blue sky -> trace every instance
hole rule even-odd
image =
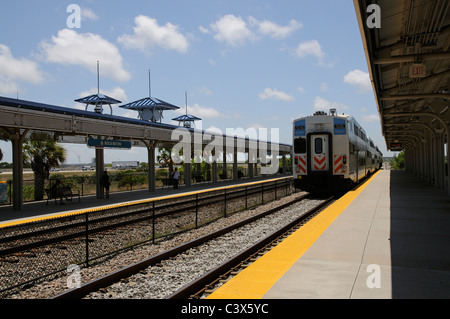
[[[279,128],[280,142],[291,144],[291,125],[294,118],[310,115],[316,110],[334,107],[341,113],[351,114],[358,120],[385,155],[389,155],[382,135],[373,92],[371,87],[361,38],[352,1],[311,1],[295,0],[259,1],[254,0],[126,1],[63,1],[59,0],[29,1],[19,0],[2,3],[3,16],[0,22],[0,95],[73,108],[85,108],[73,100],[95,93],[97,89],[96,63],[100,60],[100,92],[127,103],[146,97],[149,93],[148,70],[151,70],[151,95],[181,107],[184,112],[186,90],[188,94],[188,112],[203,119],[200,127],[220,129],[225,132],[227,128]],[[105,151],[106,162],[129,159],[147,161],[146,149],[133,149],[129,151]],[[89,162],[95,153],[83,145],[64,145],[67,149],[68,163]],[[73,28],[66,22],[73,12],[66,11],[71,3],[81,7],[81,28]],[[11,143],[0,142],[5,161],[11,161]],[[137,112],[114,108],[114,115],[137,117]],[[163,122],[170,123],[179,113],[173,111],[165,113]]]

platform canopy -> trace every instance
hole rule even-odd
[[[395,0],[378,0],[375,5],[372,0],[354,0],[355,8],[369,71],[369,76],[373,89],[380,117],[381,129],[389,151],[404,151],[406,169],[411,171],[429,184],[439,188],[446,188],[450,196],[450,174],[448,174],[448,164],[450,160],[450,0]]]
[[[179,107],[154,97],[148,97],[118,107],[122,108],[134,110],[139,112],[139,117],[141,120],[155,122],[161,121],[163,117],[163,111],[180,109]]]
[[[75,102],[86,104],[86,111],[89,105],[91,105],[95,106],[94,111],[97,113],[102,113],[103,111],[103,105],[109,105],[111,112],[111,116],[112,114],[112,109],[111,104],[118,104],[123,103],[120,101],[100,93],[96,93],[98,94],[91,95],[83,98],[77,99],[76,98]]]
[[[393,1],[379,0],[375,6],[371,0],[354,0],[355,7],[371,80],[379,112],[382,130],[388,149],[395,151],[416,148],[417,143],[424,139],[424,134],[449,134],[450,111],[450,2],[446,0],[399,0]]]
[[[182,115],[171,120],[178,121],[180,125],[183,123],[183,126],[188,128],[192,127],[191,123],[201,120],[201,119],[197,117],[192,115],[186,114],[187,115]]]

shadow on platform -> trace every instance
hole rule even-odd
[[[425,298],[450,298],[450,198],[446,191],[424,186],[424,182],[404,171],[398,171],[392,170],[390,180],[390,220],[391,224],[390,235],[392,274],[392,299]]]

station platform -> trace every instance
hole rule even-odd
[[[147,190],[140,190],[112,193],[109,198],[97,199],[95,195],[82,196],[79,202],[78,196],[74,196],[71,202],[63,201],[64,205],[60,204],[59,198],[56,206],[54,200],[50,200],[47,206],[47,200],[25,203],[22,210],[14,210],[11,205],[0,206],[0,228],[46,219],[60,217],[72,214],[79,214],[94,210],[110,208],[119,205],[133,204],[144,201],[164,199],[191,195],[196,193],[217,190],[225,188],[241,187],[247,185],[251,185],[278,180],[290,179],[293,176],[278,175],[280,176],[263,176],[252,179],[242,179],[236,182],[231,180],[225,180],[215,184],[209,183],[195,184],[189,187],[183,186],[177,189],[169,188],[165,188],[157,189],[154,193]]]
[[[210,295],[209,299],[418,299],[450,299],[450,198],[445,191],[429,187],[404,171],[380,170],[357,189],[349,192],[270,251],[241,272]]]

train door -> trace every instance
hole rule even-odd
[[[316,134],[310,136],[310,157],[309,159],[311,164],[310,167],[312,172],[329,172],[329,159],[330,153],[329,148],[330,144],[330,136],[327,134]]]

